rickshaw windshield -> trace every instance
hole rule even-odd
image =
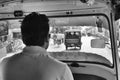
[[[91,16],[71,16],[64,17],[49,17],[50,31],[49,31],[51,35],[49,41],[49,46],[47,50],[50,54],[52,56],[60,60],[69,61],[77,61],[95,63],[99,64],[104,64],[110,66],[114,65],[113,64],[112,51],[111,47],[111,43],[109,27],[109,23],[106,17],[102,15],[95,15]],[[10,19],[8,20],[4,20],[0,21],[1,23],[3,21],[7,23],[7,26],[9,26],[9,33],[7,36],[7,40],[3,42],[2,43],[2,39],[5,37],[3,36],[0,37],[1,44],[0,42],[1,48],[5,47],[8,49],[6,49],[8,53],[15,53],[23,49],[25,46],[21,40],[20,27],[22,19],[16,19],[12,20]]]

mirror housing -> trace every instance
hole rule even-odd
[[[120,17],[120,3],[119,5],[115,5],[115,20],[118,20]]]
[[[115,20],[118,20],[120,17],[120,0],[112,0],[112,3],[115,9]]]
[[[92,39],[91,42],[91,47],[94,48],[105,48],[105,41],[102,39]]]

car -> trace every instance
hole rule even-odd
[[[117,28],[115,25],[115,20],[119,18],[120,18],[119,15],[115,16],[116,13],[115,10],[116,3],[118,3],[117,0],[34,0],[36,1],[28,0],[1,0],[0,3],[0,25],[4,27],[9,27],[5,30],[9,29],[13,29],[19,28],[20,30],[21,22],[26,15],[32,12],[37,12],[41,14],[45,14],[47,15],[49,19],[49,23],[52,30],[51,29],[51,34],[64,34],[66,35],[62,37],[64,42],[59,43],[59,45],[54,44],[52,36],[50,39],[50,44],[47,50],[51,56],[61,61],[67,63],[70,68],[73,74],[74,80],[120,80],[120,69],[118,51],[116,34],[117,32]],[[69,33],[74,34],[74,29],[76,29],[80,31],[76,33],[79,34],[79,37],[75,35],[75,36],[68,35],[65,33],[68,33],[67,30],[73,30]],[[4,49],[0,49],[0,53],[5,51],[7,47],[5,46],[4,45]],[[12,54],[16,54],[18,52],[14,52],[12,53],[5,53],[8,57],[8,55]],[[8,35],[9,37],[10,32],[6,33],[5,31],[4,35]],[[68,38],[72,40],[70,40],[66,41],[67,37],[66,36],[71,36],[69,37]],[[79,45],[80,49],[74,49],[77,45],[77,48]],[[6,23],[6,25],[2,25],[2,22]],[[0,54],[3,57],[2,59],[7,56],[4,56]],[[71,47],[69,46],[73,45],[73,48]],[[75,37],[74,39],[72,38],[71,37]],[[68,49],[66,49],[66,45]],[[4,32],[3,30],[2,33]]]

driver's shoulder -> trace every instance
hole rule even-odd
[[[55,67],[62,68],[66,68],[67,64],[57,59],[52,57],[53,56],[49,56],[49,63],[53,65],[55,65]]]

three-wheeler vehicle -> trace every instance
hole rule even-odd
[[[117,0],[0,0],[0,26],[2,26],[0,34],[2,32],[1,36],[5,36],[8,35],[9,37],[9,32],[3,31],[2,30],[3,27],[11,30],[16,28],[20,28],[21,24],[22,21],[24,17],[32,12],[37,12],[41,14],[45,14],[48,16],[49,20],[49,24],[52,30],[53,29],[58,27],[61,31],[63,29],[62,34],[64,34],[66,30],[72,29],[76,29],[75,28],[80,30],[81,34],[86,34],[83,36],[81,36],[81,39],[82,45],[80,50],[66,50],[65,47],[66,43],[62,43],[60,47],[54,47],[54,45],[49,45],[49,49],[48,51],[51,56],[55,58],[68,64],[73,74],[74,80],[120,80],[120,66],[118,52],[117,40],[116,36],[117,32],[117,28],[115,25],[115,20],[119,18],[119,7],[117,4],[120,2]],[[0,48],[0,50],[1,62],[4,57],[8,57],[13,55],[17,53],[18,52],[8,53],[6,52],[7,48],[6,46],[9,45],[9,39],[6,39],[6,41],[0,43],[1,44],[5,43],[4,47]],[[90,36],[87,35],[88,29],[89,29]],[[106,42],[103,38],[108,39],[107,44]],[[78,45],[77,46],[81,43],[77,40]],[[100,20],[102,21],[98,21],[98,17]],[[97,23],[100,22],[102,23]]]

